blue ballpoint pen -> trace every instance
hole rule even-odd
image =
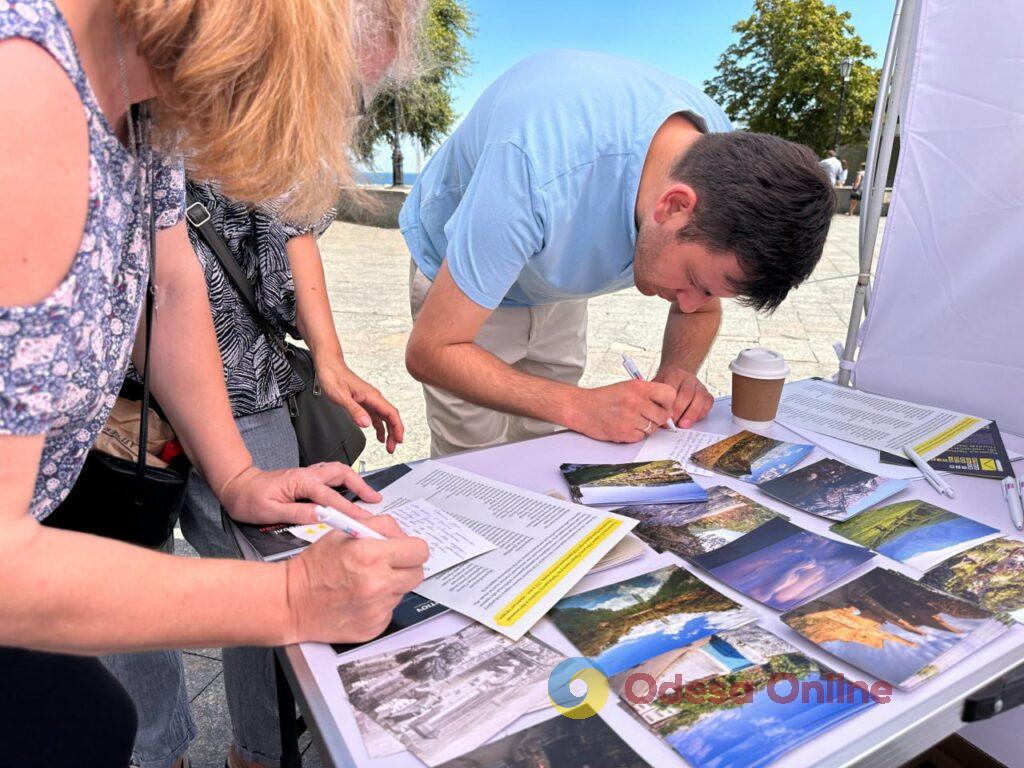
[[[635,380],[644,381],[646,380],[644,376],[640,371],[634,360],[628,354],[623,354],[622,359],[623,365],[629,376]],[[673,429],[677,429],[673,420],[670,417],[668,421],[668,426]]]

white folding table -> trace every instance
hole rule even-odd
[[[891,701],[873,707],[784,755],[775,765],[784,768],[851,766],[889,768],[903,763],[960,729],[963,699],[1024,662],[1024,626],[1016,626],[976,654],[910,692],[895,691]],[[423,764],[408,751],[372,760],[367,755],[337,671],[338,663],[393,650],[458,631],[468,621],[452,612],[339,658],[327,644],[305,643],[280,649],[281,665],[323,759],[336,768],[419,768]],[[602,443],[574,433],[564,432],[542,438],[457,455],[443,459],[448,464],[533,491],[567,493],[558,468],[561,462],[629,462],[640,446]],[[574,592],[618,581],[672,563],[688,568],[717,589],[756,611],[761,625],[797,646],[800,650],[851,679],[872,682],[873,678],[816,648],[780,622],[776,612],[751,600],[673,555],[649,550],[642,558],[584,578]],[[920,498],[1014,534],[997,481],[946,475],[957,494],[953,501],[937,494],[922,478],[891,501]],[[653,767],[687,766],[684,760],[630,716],[612,697],[599,715]],[[789,507],[761,493],[754,485],[720,475],[696,478],[704,486],[724,484],[784,514],[801,527],[827,535],[829,522]],[[721,398],[707,419],[696,426],[701,430],[730,434],[738,430],[731,422],[728,398]],[[570,656],[579,655],[546,619],[532,630],[536,636]],[[920,577],[916,571],[879,555],[850,574],[847,581],[874,567],[886,567]],[[508,732],[553,716],[550,708],[519,719]],[[776,423],[768,435],[801,443],[806,441]],[[1008,449],[1024,452],[1024,438],[1003,434]],[[817,448],[805,461],[812,462],[828,454]]]

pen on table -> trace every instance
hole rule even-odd
[[[955,498],[955,491],[927,464],[921,456],[908,445],[904,445],[902,449],[907,458],[921,471],[924,477],[933,487],[938,492],[950,498]]]
[[[1022,498],[1018,489],[1018,483],[1015,477],[1011,475],[1004,478],[1001,482],[1004,498],[1009,509],[1011,520],[1018,530],[1024,530],[1024,508],[1022,508]]]
[[[635,362],[629,355],[623,353],[622,358],[623,365],[629,376],[635,380],[644,381],[646,380],[644,376],[640,371]],[[674,421],[670,418],[667,423],[670,428],[677,429]]]
[[[383,535],[343,513],[333,508],[320,505],[316,505],[315,510],[317,520],[354,538],[366,538],[380,540],[387,539]]]

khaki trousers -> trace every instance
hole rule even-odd
[[[580,299],[533,307],[497,307],[479,330],[475,343],[514,368],[528,374],[577,386],[586,364],[587,299]],[[496,444],[549,434],[562,427],[553,423],[503,413],[468,402],[446,390],[423,384],[427,419],[431,435],[431,456],[435,458],[460,451],[488,447]],[[432,282],[411,261],[410,276],[410,302],[413,321],[417,318]]]

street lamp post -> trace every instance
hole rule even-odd
[[[404,185],[403,153],[402,152],[400,142],[402,118],[402,111],[401,102],[397,93],[395,95],[395,122],[392,147],[392,186],[396,187]]]
[[[846,90],[853,67],[854,61],[851,57],[847,56],[840,62],[839,67],[842,82],[834,134],[833,145],[833,150],[838,151],[838,146],[842,114]]]

